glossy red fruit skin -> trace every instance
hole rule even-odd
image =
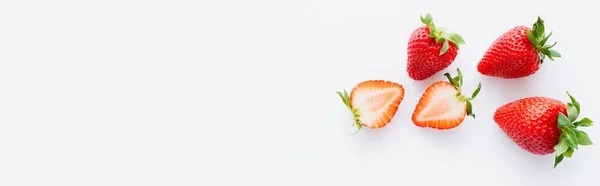
[[[504,33],[498,38],[493,43],[488,49],[480,61],[477,66],[478,71],[483,75],[492,76],[510,79],[526,77],[533,74],[539,70],[541,62],[540,61],[540,57],[532,42],[527,38],[527,32],[532,30],[525,26],[517,26]]]
[[[430,38],[430,29],[426,26],[421,26],[413,31],[410,37],[407,50],[408,54],[407,70],[409,77],[415,80],[423,80],[430,77],[449,66],[455,59],[458,53],[458,49],[455,44],[449,41],[449,48],[443,55],[439,55],[441,49],[443,45],[443,42],[436,42],[434,38]]]
[[[494,120],[509,138],[522,148],[531,153],[539,155],[545,155],[554,152],[554,147],[558,144],[560,136],[560,131],[557,126],[557,120],[559,112],[567,115],[566,109],[566,105],[560,101],[555,99],[544,97],[531,97],[524,98],[511,102],[500,107],[494,113]]]

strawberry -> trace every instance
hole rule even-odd
[[[421,20],[426,26],[421,26],[414,30],[409,39],[407,52],[408,56],[406,71],[408,72],[409,77],[415,80],[423,80],[428,78],[449,66],[454,60],[457,55],[459,49],[458,46],[465,43],[463,39],[459,34],[453,33],[446,33],[446,28],[437,28],[433,23],[431,14],[427,14],[424,19],[421,15]]]
[[[551,49],[557,44],[545,45],[552,33],[545,35],[544,21],[539,17],[531,29],[526,26],[517,26],[504,33],[493,42],[477,65],[478,71],[484,75],[505,78],[519,78],[531,75],[538,71],[546,56],[552,60],[558,57],[562,57],[559,53]]]
[[[370,81],[365,81],[355,86],[352,90],[349,97],[345,89],[342,95],[342,93],[338,91],[337,93],[348,108],[354,115],[354,121],[353,125],[358,127],[357,133],[364,126],[373,129],[381,128],[387,125],[394,116],[402,100],[403,100],[405,91],[402,85],[393,82],[381,80],[368,80]]]
[[[461,86],[463,82],[461,70],[457,68],[458,73],[457,77],[452,78],[449,73],[443,74],[448,78],[449,82],[445,81],[440,81],[433,84],[428,87],[416,106],[412,116],[412,120],[415,125],[421,127],[428,127],[441,130],[450,129],[460,125],[466,116],[467,115],[476,118],[472,111],[472,106],[471,102],[478,94],[481,88],[481,83],[479,83],[477,89],[473,92],[472,96],[468,98],[461,94]]]
[[[578,145],[591,145],[592,143],[588,136],[585,132],[578,129],[578,127],[587,127],[592,126],[592,120],[585,118],[576,122],[580,112],[580,104],[567,92],[571,102],[565,104],[559,100],[551,98],[538,96],[519,99],[501,106],[496,110],[493,117],[495,122],[510,139],[523,149],[533,154],[544,155],[556,152],[554,167],[562,161],[564,157],[571,157],[575,149],[578,149]]]

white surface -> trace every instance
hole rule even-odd
[[[265,0],[255,1],[143,1],[139,0],[77,1],[60,0],[56,1],[3,1],[0,5],[0,186],[31,185],[127,185],[391,185],[547,185],[597,185],[600,173],[599,146],[583,147],[556,169],[552,169],[553,156],[530,155],[510,141],[492,121],[492,113],[499,105],[527,96],[550,96],[566,101],[568,89],[582,104],[582,114],[600,122],[597,82],[598,45],[593,43],[594,31],[600,29],[594,1],[525,1],[521,0],[487,1],[346,1],[342,0],[298,1]],[[480,80],[484,86],[474,105],[477,120],[468,118],[455,130],[441,131],[418,128],[411,123],[410,116],[419,97],[428,85],[444,78],[441,73],[425,81],[411,81],[405,71],[407,40],[413,29],[421,25],[418,16],[427,12],[433,13],[435,23],[463,36],[466,42],[455,61],[445,72],[461,67],[465,75],[464,90],[472,91]],[[546,28],[554,32],[551,41],[559,41],[555,49],[565,56],[554,62],[548,60],[536,75],[518,80],[504,80],[482,76],[476,73],[476,63],[496,37],[513,26],[533,24],[538,14],[546,20]],[[383,79],[399,82],[406,87],[405,98],[391,124],[378,131],[364,130],[352,137],[352,117],[335,92],[369,79]],[[595,126],[586,130],[594,141],[600,143],[600,133]]]

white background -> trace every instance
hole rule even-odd
[[[121,0],[87,1],[63,0],[54,1],[8,0],[0,2],[0,186],[32,185],[86,186],[91,185],[212,185],[447,185],[548,185],[597,185],[600,173],[599,146],[583,147],[553,170],[553,155],[541,156],[529,154],[510,141],[493,121],[492,116],[496,108],[511,101],[528,96],[547,96],[567,101],[567,89],[582,103],[582,115],[600,121],[597,76],[599,47],[595,33],[599,28],[596,2],[591,1],[537,0],[456,1],[344,0],[294,1],[272,0],[246,1],[219,0],[205,1],[163,1]],[[538,15],[545,19],[547,30],[555,32],[550,41],[559,41],[555,48],[565,57],[552,61],[547,61],[535,75],[523,79],[507,80],[481,76],[475,66],[489,45],[506,30],[518,25],[532,26]],[[443,72],[454,72],[459,66],[465,74],[465,91],[472,91],[478,82],[483,82],[483,89],[473,103],[477,119],[468,118],[457,128],[447,131],[417,128],[410,119],[415,104],[428,85],[443,79]],[[418,15],[432,12],[435,23],[463,36],[466,42],[452,66],[429,79],[419,82],[410,80],[405,70],[407,41],[412,31],[421,24]],[[383,79],[401,83],[406,89],[405,97],[395,117],[387,127],[379,130],[365,129],[353,136],[352,117],[335,92],[370,79]],[[586,128],[592,140],[600,143],[599,128]]]

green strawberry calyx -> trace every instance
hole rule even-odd
[[[446,76],[451,84],[456,88],[457,92],[456,96],[458,97],[460,101],[466,101],[467,111],[467,115],[472,117],[475,118],[475,114],[473,112],[472,105],[471,101],[477,96],[481,89],[481,83],[479,83],[475,91],[473,92],[471,97],[467,97],[462,94],[461,91],[461,87],[463,83],[463,79],[462,74],[459,68],[457,68],[457,73],[459,74],[455,77],[451,77],[449,73],[445,73],[444,76]]]
[[[593,121],[586,117],[578,121],[577,121],[580,111],[580,105],[572,95],[567,91],[567,93],[571,101],[572,102],[567,103],[567,116],[559,112],[557,122],[557,126],[561,132],[560,138],[558,144],[554,148],[556,155],[555,159],[554,168],[566,157],[570,158],[579,145],[592,145],[593,143],[585,132],[578,129],[578,127],[588,127],[592,126]]]
[[[460,44],[465,44],[463,37],[456,33],[448,33],[446,28],[437,28],[434,24],[432,18],[432,16],[429,12],[424,18],[421,14],[420,18],[422,22],[423,23],[429,28],[430,32],[430,33],[429,37],[435,39],[437,43],[443,42],[443,44],[439,54],[440,56],[447,52],[447,51],[450,47],[450,43],[448,42],[452,42],[458,49]]]
[[[350,102],[350,98],[346,90],[344,90],[343,93],[339,91],[335,92],[339,95],[343,102],[352,113],[353,113],[354,117],[354,122],[352,126],[357,126],[358,129],[357,130],[354,134],[358,133],[361,129],[363,125],[362,124],[359,119],[360,117],[360,112],[355,108],[353,108]]]
[[[534,24],[531,31],[528,31],[527,34],[529,41],[531,41],[535,48],[538,52],[540,56],[540,63],[543,63],[544,59],[547,57],[553,61],[554,61],[554,58],[561,57],[560,53],[557,52],[557,51],[550,49],[556,45],[556,42],[550,45],[546,45],[549,38],[552,34],[554,32],[550,32],[547,36],[544,32],[545,32],[544,21],[538,16],[537,20]]]

